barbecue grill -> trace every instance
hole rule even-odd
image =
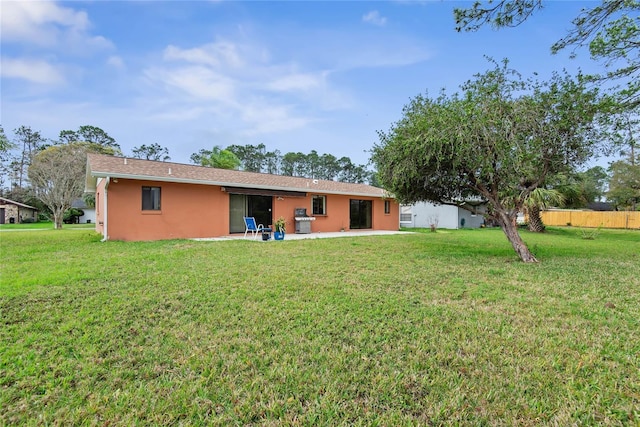
[[[313,221],[317,218],[308,216],[306,208],[295,208],[294,212],[295,226],[295,233],[300,234],[307,234],[311,233],[311,221]]]

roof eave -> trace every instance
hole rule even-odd
[[[362,192],[347,192],[332,190],[325,190],[315,189],[311,187],[295,187],[277,186],[258,184],[233,182],[217,181],[171,177],[163,177],[132,174],[115,173],[92,171],[91,172],[88,167],[87,182],[89,182],[89,173],[93,178],[95,182],[98,177],[108,178],[114,178],[138,180],[168,182],[203,185],[214,185],[223,187],[232,186],[243,186],[257,189],[305,192],[309,192],[325,194],[348,195],[379,198],[388,198],[392,197],[383,193],[379,194],[366,193]],[[93,184],[92,191],[95,191],[95,184]]]

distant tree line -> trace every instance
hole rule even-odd
[[[249,145],[231,145],[223,149],[216,145],[212,150],[202,149],[198,152],[191,155],[190,159],[195,164],[206,166],[241,170],[245,171],[328,180],[343,182],[376,184],[375,173],[365,165],[359,164],[354,164],[350,158],[346,156],[339,158],[331,154],[319,154],[315,149],[307,154],[300,152],[288,152],[283,155],[279,150],[267,151],[265,144]]]
[[[106,132],[98,127],[86,125],[74,130],[62,130],[56,139],[44,138],[40,132],[24,125],[13,130],[13,138],[9,138],[0,124],[0,196],[36,207],[43,213],[59,217],[67,207],[69,198],[82,198],[86,152],[95,152],[119,156],[123,155],[120,145]],[[301,152],[289,152],[283,155],[279,150],[267,151],[265,144],[252,145],[231,145],[224,149],[216,145],[210,150],[203,149],[191,155],[191,161],[199,165],[255,172],[357,183],[367,183],[378,186],[376,173],[364,165],[354,164],[349,157],[338,158],[330,154],[319,154],[315,149],[306,154]],[[634,131],[637,127],[637,119],[634,117],[616,125],[620,141],[615,141],[617,146],[629,147],[621,153],[621,159],[611,163],[608,170],[598,166],[583,172],[559,174],[546,183],[546,188],[561,193],[564,207],[581,208],[588,207],[592,203],[606,199],[613,209],[640,209],[640,157],[635,149]],[[170,161],[168,149],[155,143],[133,147],[130,155],[136,158],[159,161]],[[72,165],[76,179],[68,182],[77,182],[62,200],[54,194],[44,192],[49,184],[58,178],[67,176]]]

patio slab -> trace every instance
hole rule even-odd
[[[383,235],[406,234],[412,234],[414,232],[386,230],[363,230],[361,231],[327,232],[317,232],[305,234],[287,233],[285,236],[285,240],[293,240],[312,239],[329,238],[352,237],[364,236]],[[242,240],[248,240],[259,242],[264,242],[259,236],[255,240],[248,235],[245,239],[244,234],[235,234],[226,236],[210,238],[196,238],[191,240],[202,241]],[[266,242],[271,242],[276,241],[272,238]]]

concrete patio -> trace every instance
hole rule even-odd
[[[401,234],[411,234],[413,232],[385,230],[363,230],[359,231],[329,232],[318,232],[305,234],[287,233],[284,240],[318,239],[323,238],[357,237],[361,236],[388,235]],[[202,241],[214,241],[233,240],[249,240],[263,243],[276,241],[272,238],[264,242],[259,234],[255,239],[248,234],[245,239],[244,234],[234,234],[228,236],[209,238],[197,238],[191,240]]]

